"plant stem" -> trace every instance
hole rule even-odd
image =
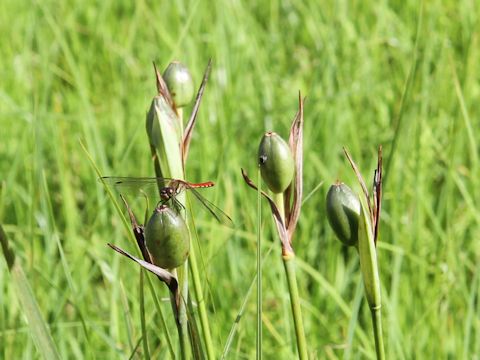
[[[257,204],[257,275],[257,330],[256,353],[256,359],[259,360],[262,358],[262,272],[261,249],[261,184],[261,175],[260,168],[258,168],[258,177]]]
[[[190,358],[188,349],[189,345],[188,326],[186,308],[187,304],[185,302],[188,297],[188,282],[182,281],[184,277],[184,272],[188,270],[186,261],[185,265],[172,271],[177,277],[179,284],[180,288],[180,298],[177,305],[177,299],[175,298],[175,294],[171,293],[170,294],[171,303],[174,314],[176,313],[176,322],[179,339],[180,355],[180,359],[185,360]]]
[[[385,358],[382,329],[381,310],[381,306],[376,307],[371,309],[372,318],[376,350],[377,360],[384,360]]]
[[[170,354],[170,358],[175,359],[175,352],[173,342],[168,328],[165,320],[157,293],[155,292],[155,288],[151,277],[147,276],[146,279],[152,298],[154,302],[155,308],[160,318],[161,325],[161,329],[165,330],[165,336]],[[175,309],[173,309],[175,315]]]
[[[140,270],[140,281],[139,288],[140,296],[139,294],[140,300],[140,315],[142,334],[142,342],[144,353],[144,358],[147,360],[151,359],[150,358],[150,353],[148,345],[148,338],[146,328],[145,314],[144,291],[144,271],[142,267]]]
[[[187,322],[185,321],[180,320],[180,322],[178,325],[178,331],[180,339],[180,352],[181,358],[182,360],[186,360],[190,358],[188,350],[189,345],[189,341],[188,332]]]
[[[197,301],[198,309],[202,331],[204,341],[207,354],[207,358],[210,360],[215,360],[215,355],[214,348],[211,336],[207,312],[205,304],[205,300],[203,295],[203,291],[200,279],[194,247],[195,246],[191,246],[190,250],[189,259],[190,269],[192,277],[191,279],[195,293]]]
[[[190,352],[188,351],[190,343],[188,328],[187,304],[188,298],[189,286],[188,277],[188,273],[189,261],[187,260],[179,270],[180,276],[179,275],[181,290],[181,298],[178,306],[179,308],[179,320],[181,328],[181,342],[184,348],[184,359],[190,359]]]
[[[180,354],[180,359],[185,360],[189,359],[188,352],[189,339],[188,338],[188,330],[186,326],[183,326],[184,321],[183,323],[180,319],[178,324],[177,322],[177,328],[179,336]]]
[[[295,254],[292,252],[287,253],[282,256],[288,284],[289,289],[292,312],[294,320],[295,330],[296,334],[299,357],[301,360],[308,359],[308,356],[306,340],[303,324],[300,301],[296,277],[295,262]]]
[[[182,122],[182,118],[178,117],[174,119],[170,113],[164,110],[167,105],[164,99],[158,100],[158,96],[152,104],[155,110],[153,121],[158,121],[160,138],[154,142],[150,139],[152,154],[156,176],[161,177],[166,176],[178,179],[183,179],[184,175],[181,152],[178,144],[175,139],[181,138],[181,134],[177,134],[178,128],[174,123],[176,120]],[[178,294],[171,294],[172,308],[176,318],[176,322],[180,345],[181,359],[189,359],[191,353],[188,349],[189,341],[188,320],[187,313],[188,291],[188,259],[183,265],[174,270],[177,275],[178,285]],[[185,206],[185,197],[183,193],[176,198]],[[159,192],[164,185],[161,181],[157,183]],[[148,114],[147,116],[147,125],[148,123]]]
[[[188,263],[192,276],[191,280],[196,297],[200,319],[201,328],[207,354],[207,359],[212,360],[216,360],[215,355],[208,317],[208,313],[206,308],[203,290],[198,268],[198,263],[196,259],[196,255],[190,232],[190,244],[191,242],[189,257],[186,263]],[[183,109],[178,107],[177,112],[181,124],[182,138],[184,129],[183,118]],[[188,291],[188,282],[187,275],[184,276],[187,280],[186,284],[186,288]],[[182,205],[186,206],[186,198]],[[182,179],[185,179],[185,173],[183,173]],[[185,221],[186,219],[187,212],[185,212]]]
[[[308,359],[308,355],[307,346],[301,310],[300,300],[296,278],[295,255],[291,247],[287,248],[282,242],[282,257],[287,278],[291,305],[294,322],[299,358],[302,360]],[[273,199],[281,215],[282,219],[285,225],[285,215],[284,198],[282,193],[278,194],[274,194]]]

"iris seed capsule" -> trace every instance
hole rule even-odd
[[[152,256],[154,264],[165,269],[173,269],[183,264],[187,259],[189,252],[189,234],[187,226],[182,217],[165,205],[163,205],[155,209],[145,228],[145,239],[147,248]]]
[[[353,246],[358,244],[358,228],[361,205],[357,195],[345,184],[336,182],[338,183],[331,186],[327,194],[326,203],[327,217],[332,228],[339,239],[341,241],[348,246]]]
[[[189,104],[192,100],[195,92],[193,80],[191,75],[187,67],[181,63],[177,61],[172,61],[168,66],[163,74],[163,78],[167,85],[169,91],[177,108],[183,107]]]
[[[274,132],[266,132],[260,143],[258,153],[258,160],[262,177],[270,190],[274,193],[283,193],[292,181],[295,167],[292,153],[289,146],[279,135]]]

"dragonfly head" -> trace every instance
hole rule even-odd
[[[165,187],[160,190],[160,196],[162,200],[167,201],[165,200],[170,200],[174,195],[175,192],[173,188],[171,187]]]

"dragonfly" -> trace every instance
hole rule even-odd
[[[219,208],[204,197],[197,189],[200,189],[212,187],[216,184],[210,181],[199,183],[193,183],[178,179],[154,177],[115,177],[107,176],[100,179],[121,193],[148,194],[155,192],[160,195],[160,200],[157,206],[166,205],[170,202],[177,209],[185,207],[175,198],[185,190],[192,194],[197,201],[220,223],[228,226],[233,227],[233,221],[228,215]]]

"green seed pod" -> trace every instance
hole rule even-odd
[[[164,73],[163,78],[166,83],[170,93],[172,97],[177,108],[183,107],[187,105],[192,101],[194,94],[194,85],[192,77],[187,67],[177,61],[173,61],[173,62],[169,64]]]
[[[327,194],[326,203],[327,213],[327,217],[332,228],[339,239],[341,241],[348,246],[353,246],[358,244],[358,228],[361,205],[358,196],[346,185],[338,182],[331,186]]]
[[[270,190],[274,193],[283,193],[292,181],[295,167],[291,150],[287,143],[277,134],[274,132],[266,132],[260,143],[258,153],[258,159],[262,177]]]
[[[189,233],[186,224],[180,215],[176,214],[173,210],[166,206],[162,205],[154,210],[153,214],[145,227],[145,236],[146,246],[153,258],[153,262],[158,266],[165,269],[173,269],[183,264],[187,258],[189,253]]]

